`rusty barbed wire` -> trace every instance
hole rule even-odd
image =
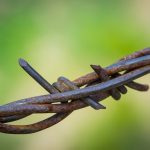
[[[147,91],[150,87],[147,85],[138,83],[134,81],[136,79],[150,73],[150,47],[142,50],[138,51],[119,60],[119,61],[108,67],[104,68],[100,66],[92,65],[91,66],[94,71],[73,81],[71,81],[64,77],[59,77],[56,83],[51,84],[40,75],[29,63],[22,59],[19,60],[19,64],[25,71],[27,73],[49,93],[48,95],[44,95],[20,100],[1,106],[0,107],[0,132],[4,133],[13,134],[25,134],[34,133],[43,130],[52,126],[58,123],[70,115],[73,111],[89,106],[96,110],[103,109],[107,108],[98,102],[102,101],[110,96],[112,96],[113,99],[118,100],[121,98],[121,94],[127,94],[127,87],[139,91]],[[56,113],[53,115],[46,119],[36,123],[29,125],[11,125],[7,123],[19,120],[29,116],[37,113]]]

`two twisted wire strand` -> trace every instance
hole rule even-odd
[[[57,87],[48,83],[42,87],[49,87],[45,88],[48,92],[55,95],[50,95],[32,98],[19,101],[8,104],[0,107],[0,132],[8,133],[13,134],[25,134],[37,132],[52,126],[61,121],[69,115],[70,115],[72,111],[89,106],[79,98],[85,98],[87,95],[98,102],[112,95],[115,99],[115,95],[111,92],[113,89],[117,89],[119,94],[123,92],[121,92],[120,87],[125,88],[124,84],[129,87],[139,91],[148,91],[148,86],[137,83],[132,81],[132,80],[144,75],[145,74],[149,73],[150,69],[149,65],[150,63],[150,48],[142,50],[128,56],[122,59],[115,64],[108,67],[104,69],[100,68],[103,73],[103,71],[106,73],[99,74],[96,71],[87,75],[77,79],[72,82],[66,79],[62,79],[63,83],[59,84]],[[4,123],[9,122],[24,118],[33,113],[48,113],[56,113],[55,115],[37,123],[30,125],[19,125],[21,126],[14,125],[9,125]],[[95,87],[97,84],[101,84],[101,87],[106,85],[108,87],[104,90],[96,89]],[[84,90],[88,88],[93,90],[91,94],[89,94],[87,89],[85,96]],[[121,81],[111,87],[109,84],[111,83],[115,83],[117,79]],[[119,72],[124,70],[129,71],[123,75],[119,74]],[[88,87],[83,89],[76,89],[84,85],[88,85]],[[51,104],[54,102],[63,102],[60,104]],[[115,77],[115,79],[108,79],[109,76]],[[108,81],[104,80],[104,78],[100,79],[103,75]],[[60,83],[61,79],[59,78],[57,83]],[[68,87],[68,81],[72,88]],[[67,97],[65,94],[67,93],[71,94]],[[74,99],[70,102],[66,102],[70,99]],[[61,90],[62,94],[58,94]],[[82,96],[82,90],[84,94]],[[130,71],[134,69],[137,70]],[[98,81],[101,79],[103,81]],[[71,92],[70,90],[75,90]],[[67,83],[64,82],[67,80]],[[77,100],[78,98],[81,100]],[[55,100],[58,99],[58,101]]]

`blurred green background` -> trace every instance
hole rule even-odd
[[[79,0],[74,1],[30,0],[0,0],[0,94],[1,104],[7,103],[14,100],[47,93],[24,72],[17,63],[18,58],[22,57],[29,61],[42,75],[52,83],[56,80],[58,76],[63,75],[72,80],[91,71],[90,64],[99,64],[106,66],[114,62],[123,56],[146,47],[150,45],[150,0],[128,0],[124,1],[120,0],[112,0],[114,1],[102,0],[85,1]],[[150,150],[150,109],[149,92],[145,93],[141,93],[131,90],[128,94],[122,97],[121,101],[117,102],[110,98],[102,102],[108,109],[100,111],[95,111],[90,108],[83,109],[75,112],[69,117],[57,125],[53,127],[38,133],[30,135],[7,135],[0,133],[0,150],[31,150],[35,149],[40,150],[100,150],[98,149],[107,150],[142,150]],[[49,115],[36,115],[16,123],[21,124],[26,124],[34,122],[47,117]],[[137,81],[149,83],[150,77],[147,76]]]

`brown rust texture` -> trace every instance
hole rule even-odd
[[[58,123],[70,115],[73,111],[84,108],[90,106],[96,109],[102,109],[106,108],[99,103],[99,102],[111,96],[116,100],[121,98],[121,94],[127,94],[127,87],[139,91],[147,91],[150,87],[147,85],[138,83],[133,80],[145,75],[150,72],[150,48],[147,48],[136,52],[121,59],[117,62],[105,68],[98,66],[92,66],[94,72],[88,74],[77,79],[72,82],[65,78],[58,78],[58,81],[52,85],[46,81],[43,77],[24,60],[21,59],[19,63],[24,70],[37,82],[46,90],[51,94],[29,98],[13,102],[3,106],[0,106],[0,132],[4,133],[13,134],[25,134],[34,133],[43,130],[52,126]],[[11,125],[6,123],[22,119],[36,113],[55,113],[54,115],[46,119],[36,123],[29,125]],[[124,71],[124,73],[121,72]]]

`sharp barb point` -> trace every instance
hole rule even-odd
[[[28,65],[27,61],[23,60],[25,59],[20,58],[19,61],[19,65],[22,67],[24,67]]]

